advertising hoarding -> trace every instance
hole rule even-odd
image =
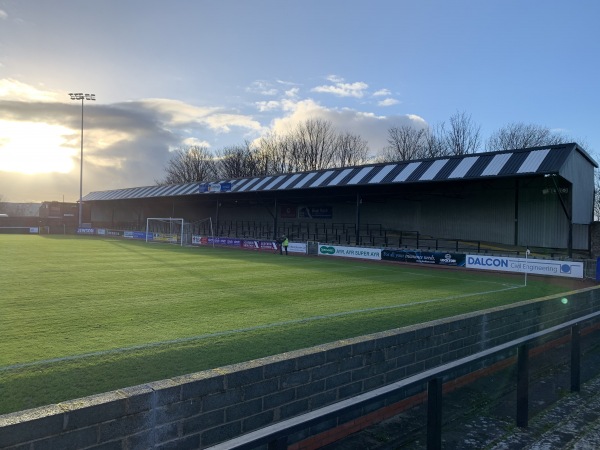
[[[584,270],[582,262],[547,260],[528,258],[504,257],[477,255],[467,255],[466,260],[466,267],[484,270],[489,270],[509,272],[525,273],[537,275],[546,275],[577,278],[583,278]]]
[[[381,260],[381,249],[368,248],[352,247],[334,245],[324,244],[319,244],[319,255],[328,256],[334,256],[352,258],[364,259]]]
[[[431,264],[453,266],[465,266],[466,255],[464,254],[444,252],[435,252],[412,250],[395,250],[383,249],[381,255],[383,260],[412,263]]]

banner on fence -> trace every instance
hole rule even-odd
[[[264,250],[270,250],[272,251],[277,250],[277,243],[274,241],[246,239],[242,239],[240,244],[243,248],[247,249]]]
[[[509,272],[525,273],[537,275],[547,275],[576,278],[583,278],[584,272],[582,262],[550,260],[532,259],[505,257],[474,255],[467,255],[466,262],[466,267],[484,270],[489,270]]]
[[[146,240],[146,238],[151,241],[153,236],[152,233],[148,233],[146,236],[146,232],[142,231],[124,231],[123,236],[124,238],[139,239]]]
[[[333,256],[364,259],[381,260],[381,249],[370,248],[352,247],[341,246],[325,244],[319,244],[319,255],[329,256]]]
[[[152,233],[152,240],[159,242],[163,242],[174,243],[178,242],[178,236],[177,234],[165,233]]]
[[[288,246],[288,252],[295,253],[299,253],[306,254],[307,252],[307,245],[304,241],[304,243],[298,242],[290,242]]]
[[[270,240],[240,239],[235,238],[209,237],[203,237],[199,235],[192,235],[192,245],[213,245],[233,247],[240,247],[245,249],[249,249],[267,251],[278,251],[278,245],[276,241]],[[288,248],[288,252],[297,253],[306,253],[307,249],[306,243],[290,242]]]
[[[465,266],[466,256],[465,254],[441,252],[435,252],[412,250],[392,250],[384,249],[381,253],[381,259],[385,260],[401,262],[455,266]]]
[[[207,237],[203,237],[199,235],[192,235],[192,245],[207,245],[208,243],[208,239]]]
[[[201,243],[204,244],[204,243],[211,245],[227,246],[232,247],[240,247],[243,240],[235,238],[213,237],[208,237],[205,243],[203,240]]]

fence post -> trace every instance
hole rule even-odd
[[[529,407],[528,396],[529,368],[528,351],[528,344],[524,344],[518,347],[517,366],[517,418],[516,422],[518,427],[528,427],[528,405]]]
[[[579,392],[580,390],[580,328],[579,324],[576,324],[571,327],[571,392]]]
[[[438,377],[428,381],[427,390],[427,450],[441,450],[442,446],[441,445],[442,441],[441,437],[442,433],[442,379]]]

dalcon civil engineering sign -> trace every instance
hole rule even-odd
[[[583,263],[579,262],[566,261],[548,260],[502,257],[475,255],[466,255],[466,267],[485,270],[525,273],[537,275],[547,275],[577,278],[583,278]]]
[[[381,249],[369,248],[351,247],[323,244],[319,244],[319,255],[328,256],[332,256],[352,258],[366,259],[381,260]]]

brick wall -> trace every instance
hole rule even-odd
[[[390,383],[415,373],[537,331],[597,310],[600,305],[600,291],[595,287],[568,294],[569,302],[565,305],[557,298],[550,297],[521,303],[512,307],[504,307],[342,341],[284,354],[115,391],[99,395],[6,415],[0,416],[0,448],[17,449],[187,449],[202,448],[264,426]],[[292,440],[298,441],[382,408],[388,408],[419,392],[420,388],[415,388],[295,435]],[[474,365],[473,371],[493,361]]]

